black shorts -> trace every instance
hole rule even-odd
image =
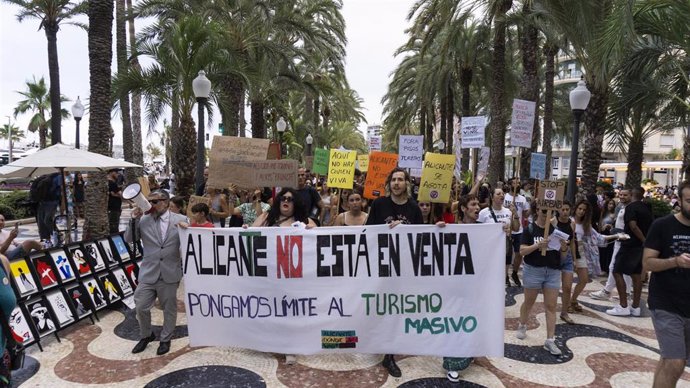
[[[642,263],[643,247],[637,247],[621,246],[616,256],[613,272],[627,275],[640,274],[642,273]]]

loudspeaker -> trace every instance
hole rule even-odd
[[[152,206],[145,197],[142,192],[141,187],[139,183],[132,183],[125,188],[122,193],[122,198],[126,200],[131,200],[144,212],[148,211]]]

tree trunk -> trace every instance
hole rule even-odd
[[[682,170],[680,171],[679,183],[685,180],[690,180],[690,124],[687,128],[686,133],[684,137],[683,150],[683,155]]]
[[[323,119],[323,131],[324,133],[328,133],[328,127],[329,129],[331,111],[329,106],[325,103],[322,115]]]
[[[178,131],[174,132],[171,140],[172,150],[172,168],[176,175],[178,185],[177,190],[178,195],[187,196],[194,193],[195,168],[196,156],[197,134],[195,125],[190,112],[181,112],[180,122]]]
[[[642,179],[642,166],[644,150],[644,141],[643,137],[635,138],[634,137],[630,139],[628,146],[628,163],[625,184],[626,187],[633,188],[640,187]]]
[[[582,176],[581,181],[585,194],[591,194],[595,192],[601,161],[602,148],[605,132],[605,121],[607,112],[608,96],[608,87],[604,87],[602,91],[593,88],[590,102],[586,111],[584,121],[586,129],[583,137],[584,143],[582,158]]]
[[[419,113],[420,117],[419,122],[419,135],[420,135],[424,136],[426,131],[425,132],[426,126],[426,112],[424,107],[421,107]],[[424,140],[426,144],[426,137]]]
[[[432,107],[428,109],[426,116],[426,121],[425,136],[427,147],[427,151],[433,151],[433,127],[435,115],[433,114],[434,110],[432,105]]]
[[[264,102],[259,98],[251,101],[251,114],[252,136],[254,138],[266,138],[266,130],[264,112]]]
[[[494,16],[494,30],[492,64],[493,85],[490,109],[491,115],[491,120],[487,130],[491,137],[490,147],[491,147],[488,170],[488,178],[491,185],[495,186],[497,181],[504,179],[505,171],[505,135],[507,124],[507,116],[505,99],[506,95],[504,88],[505,82],[505,62],[506,40],[506,14],[512,5],[512,0],[504,0],[498,14]]]
[[[447,97],[443,96],[440,100],[440,133],[439,131],[440,138],[444,143],[444,147],[439,149],[439,153],[445,154],[445,148],[446,146],[445,141],[447,133],[447,117],[448,113],[447,108],[448,104],[447,103]]]
[[[49,19],[44,19],[44,28],[48,44],[48,62],[49,68],[50,88],[49,92],[51,100],[51,144],[54,145],[61,142],[61,98],[58,55],[57,46],[57,34],[59,27],[58,23],[45,22]]]
[[[89,0],[88,15],[90,27],[88,31],[88,43],[90,78],[90,108],[88,137],[89,141],[89,151],[109,156],[108,145],[110,137],[111,87],[112,33],[114,0]],[[104,172],[93,172],[89,174],[88,184],[85,188],[85,212],[84,239],[88,240],[108,236],[107,199],[107,180]]]
[[[165,139],[166,157],[166,163],[170,164],[170,171],[177,173],[173,166],[173,152],[172,137],[180,131],[180,121],[179,104],[177,92],[173,92],[173,95],[171,107],[172,112],[171,117],[171,124],[169,133],[166,133]]]
[[[473,76],[473,68],[461,68],[461,78],[462,102],[462,117],[469,117],[471,114],[470,110],[471,106],[470,95],[470,89]],[[471,149],[467,148],[462,148],[462,158],[463,164],[461,170],[464,175],[470,168],[470,153]],[[472,170],[476,172],[476,167],[473,163]]]
[[[523,73],[521,81],[520,92],[520,99],[536,102],[535,117],[533,128],[532,140],[530,149],[522,149],[520,157],[520,167],[519,176],[523,179],[529,178],[531,153],[538,151],[539,131],[538,109],[539,103],[539,90],[540,84],[538,74],[538,31],[532,22],[533,13],[531,1],[524,1],[522,11],[524,23],[522,31],[523,33],[520,40],[522,56]]]
[[[319,94],[314,101],[314,115],[313,119],[314,119],[313,127],[314,133],[319,133],[320,117],[320,107],[321,103]]]
[[[447,123],[446,125],[447,129],[446,138],[444,139],[446,146],[448,154],[453,153],[453,147],[454,123],[455,111],[454,92],[452,86],[454,81],[451,81],[448,86],[447,91],[447,116],[446,114]]]
[[[544,124],[542,142],[542,151],[546,156],[546,178],[550,179],[552,175],[552,142],[554,114],[554,89],[555,67],[555,59],[558,49],[556,46],[547,42],[544,47],[545,63],[546,63],[545,74],[544,107]]]
[[[143,156],[142,132],[141,127],[141,93],[132,93],[131,110],[132,133],[133,143],[133,157],[134,163],[143,166],[144,161]],[[129,43],[131,54],[131,58],[129,71],[140,72],[141,68],[138,59],[136,49],[136,38],[133,11],[132,0],[126,0],[129,28]],[[143,168],[134,168],[135,176],[143,176]]]
[[[227,106],[227,109],[221,109],[224,127],[222,136],[237,136],[240,120],[240,108],[242,93],[242,88],[241,81],[236,76],[228,75],[222,79],[224,92],[222,96],[228,100],[223,105]]]
[[[316,137],[316,133],[314,130],[313,125],[315,112],[314,111],[314,99],[307,93],[305,97],[305,107],[303,121],[306,127],[307,132],[314,134]]]
[[[239,97],[238,102],[239,100],[239,128],[238,132],[240,137],[246,137],[246,121],[245,117],[246,113],[246,99],[245,90],[242,85],[237,92]]]
[[[125,9],[125,0],[116,0],[116,46],[117,68],[118,74],[126,75],[128,73],[127,52],[126,26]],[[129,93],[123,92],[119,97],[122,125],[124,160],[130,162],[134,162],[134,149],[132,127],[130,114]],[[132,167],[125,170],[127,182],[135,182],[137,177]]]

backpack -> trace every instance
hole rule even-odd
[[[40,202],[54,200],[52,193],[53,184],[53,180],[59,173],[54,173],[41,176],[33,181],[30,187],[30,195],[29,197],[30,201],[37,203]]]

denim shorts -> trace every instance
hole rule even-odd
[[[559,269],[555,269],[544,266],[545,267],[537,267],[524,263],[523,272],[523,288],[528,289],[542,289],[546,288],[553,289],[560,289],[561,285],[561,272]]]
[[[520,249],[522,233],[518,233],[516,234],[512,234],[512,241],[513,251],[514,253],[518,253]]]
[[[573,273],[574,271],[574,265],[572,255],[570,251],[570,249],[565,258],[561,260],[560,266],[560,270],[564,272],[568,272]]]
[[[659,345],[661,357],[667,359],[677,359],[690,360],[690,318],[686,318],[674,313],[665,310],[655,309],[651,310],[652,320]]]

